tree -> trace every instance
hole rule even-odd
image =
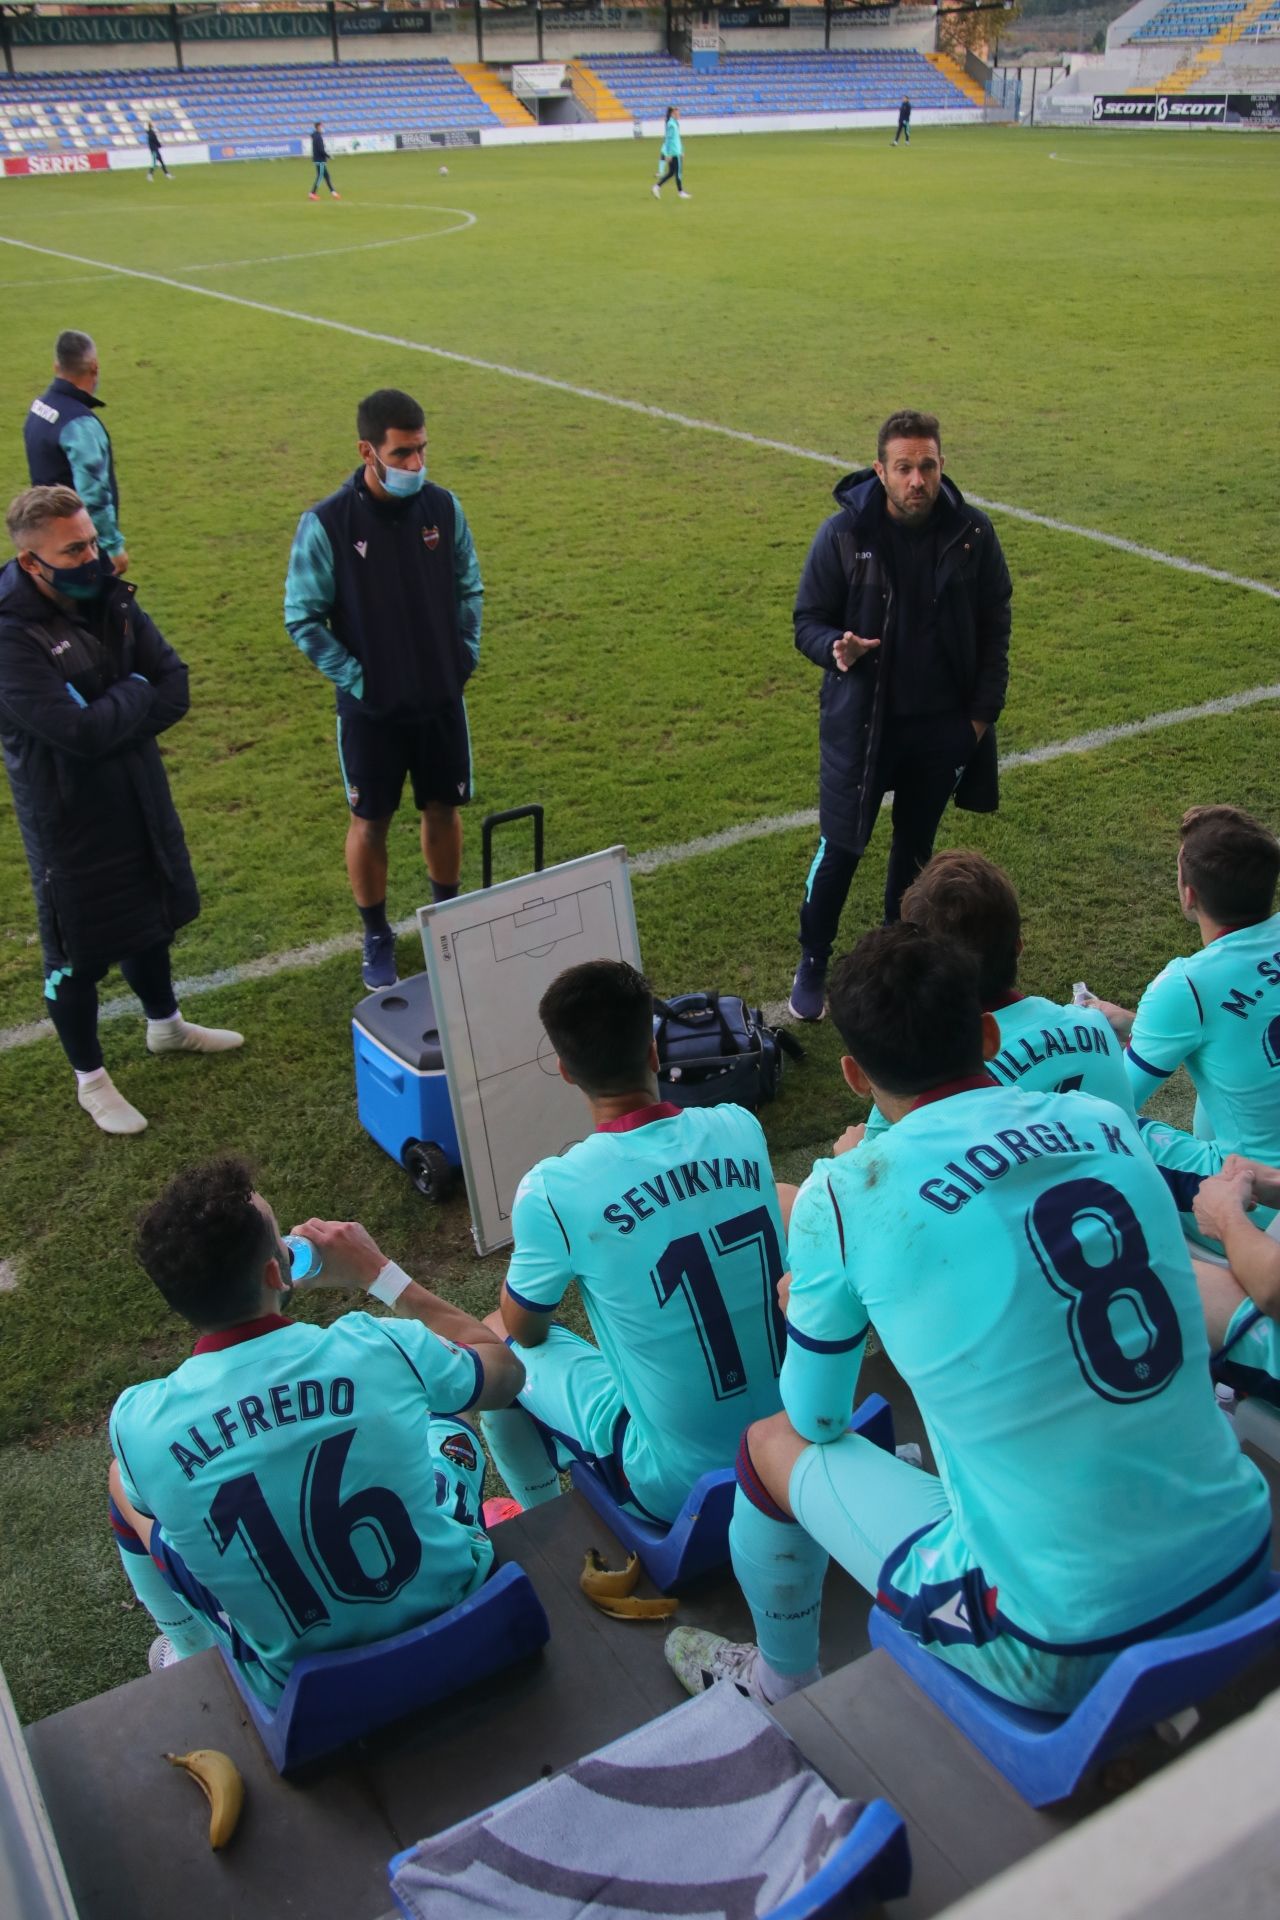
[[[943,0],[937,15],[938,49],[960,59],[967,51],[985,55],[997,44],[1000,35],[1019,17],[1022,10],[1021,0],[953,0],[952,5]]]

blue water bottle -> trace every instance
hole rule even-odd
[[[300,1235],[292,1234],[285,1237],[284,1242],[290,1258],[290,1279],[294,1286],[305,1285],[314,1281],[322,1271],[323,1265],[322,1255],[312,1242]]]

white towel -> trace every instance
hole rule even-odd
[[[722,1916],[724,1920],[760,1920],[812,1878],[855,1825],[863,1807],[838,1797],[805,1763],[790,1740],[762,1708],[725,1683],[548,1779],[421,1844],[393,1863],[392,1890],[409,1920],[580,1920],[649,1920],[655,1915]]]

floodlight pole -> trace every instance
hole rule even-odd
[[[175,53],[176,67],[179,72],[185,71],[182,36],[181,13],[177,4],[171,4],[169,10],[171,34]]]
[[[832,0],[824,0],[824,51],[829,51],[831,43],[832,8]]]
[[[484,57],[481,0],[474,0],[474,9],[477,55],[477,62],[483,65]]]
[[[336,0],[328,0],[327,13],[328,11],[333,63],[336,65],[340,63],[339,35]]]
[[[541,4],[536,4],[534,9],[535,15],[537,60],[540,65],[544,58],[544,43],[543,36],[544,32],[543,9]]]
[[[0,47],[3,51],[6,72],[12,77],[14,69],[8,13],[6,8],[0,7]]]

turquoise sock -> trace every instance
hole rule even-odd
[[[817,1666],[821,1591],[830,1555],[795,1522],[771,1518],[752,1502],[739,1485],[729,1533],[733,1568],[754,1619],[758,1646],[765,1661],[780,1676],[808,1675]]]
[[[216,1637],[205,1621],[190,1611],[182,1599],[168,1584],[150,1556],[141,1546],[131,1549],[117,1541],[124,1570],[137,1599],[151,1617],[160,1633],[166,1634],[183,1659],[218,1644]]]
[[[495,1466],[512,1496],[526,1508],[538,1505],[556,1497],[561,1492],[558,1470],[551,1460],[539,1429],[531,1417],[517,1405],[507,1409],[482,1413],[479,1424]]]

